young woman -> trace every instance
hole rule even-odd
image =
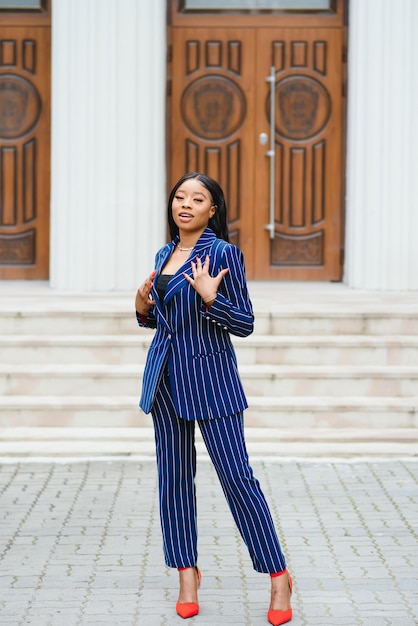
[[[180,589],[176,610],[183,619],[199,613],[197,593],[202,578],[197,563],[196,501],[195,496],[196,454],[194,442],[195,423],[197,422],[237,526],[248,548],[255,570],[271,575],[271,600],[267,620],[275,626],[292,620],[290,600],[292,583],[266,501],[248,461],[243,428],[243,411],[247,406],[230,334],[245,337],[253,331],[253,312],[247,289],[242,251],[228,242],[225,197],[217,182],[202,173],[188,173],[180,179],[171,192],[168,203],[168,219],[172,241],[157,252],[153,271],[138,289],[135,302],[137,320],[141,327],[157,328],[146,361],[140,407],[147,413],[151,412],[154,424],[159,485],[160,513],[165,561],[168,567],[178,568]]]

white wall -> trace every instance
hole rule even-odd
[[[52,96],[51,229],[51,287],[84,291],[133,289],[152,270],[155,251],[165,240],[165,140],[166,0],[59,0],[54,2],[52,14]]]
[[[348,149],[346,223],[346,259],[344,282],[352,287],[370,289],[409,290],[418,289],[418,124],[417,120],[418,104],[418,0],[350,0],[349,24],[348,89]]]

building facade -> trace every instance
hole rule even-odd
[[[305,26],[297,21],[301,14],[271,15],[269,24],[253,11],[234,17],[232,24],[217,23],[216,9],[203,11],[199,7],[166,0],[55,0],[50,11],[51,57],[50,90],[50,173],[37,183],[36,194],[44,186],[49,193],[49,247],[41,240],[36,251],[48,250],[47,278],[53,288],[76,291],[132,290],[151,272],[155,250],[166,241],[166,187],[184,170],[198,167],[221,177],[220,183],[229,185],[232,231],[249,260],[250,278],[262,280],[341,280],[351,288],[378,290],[414,290],[418,288],[418,207],[414,191],[418,172],[418,83],[415,79],[418,65],[418,4],[413,0],[337,0],[322,4],[335,8],[335,23],[315,22],[309,10]],[[20,56],[13,57],[11,26],[0,12],[3,53],[0,74],[5,93],[14,95],[35,80],[30,53],[31,31],[22,34],[22,77],[14,77]],[[276,191],[276,206],[282,189],[292,198],[293,213],[287,215],[273,206],[273,235],[268,258],[262,257],[270,239],[265,217],[259,234],[254,233],[260,196],[266,207]],[[16,254],[9,273],[7,251],[13,247],[13,202],[3,202],[4,255],[0,279],[32,277],[18,274]],[[268,115],[272,113],[267,94],[284,118],[276,121],[275,170],[284,172],[282,182],[271,183]],[[3,122],[3,189],[20,154],[13,146],[16,136],[6,136],[11,122]],[[276,65],[273,94],[267,71],[261,70],[263,94],[256,100],[260,88],[253,83],[264,53],[267,62],[272,49]],[[24,128],[22,149],[25,180],[36,151],[28,128]],[[212,111],[221,105],[228,110],[229,128],[222,129]],[[284,107],[295,111],[304,97],[305,117],[290,119]],[[332,92],[334,60],[343,56],[338,68],[341,85]],[[200,119],[189,103],[200,101],[210,117]],[[33,119],[44,112],[33,94]],[[322,272],[327,256],[333,257],[334,270]],[[306,113],[310,106],[317,111],[309,123]],[[336,175],[334,149],[340,160]],[[269,46],[262,52],[267,35],[271,37]],[[247,202],[253,212],[241,208]],[[178,50],[188,50],[183,59]],[[3,97],[3,118],[7,108]],[[250,168],[248,154],[254,155]]]

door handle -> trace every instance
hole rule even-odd
[[[265,153],[270,159],[269,201],[269,223],[265,225],[265,229],[269,231],[270,235],[270,239],[274,239],[275,219],[275,95],[276,71],[274,66],[272,66],[269,76],[266,77],[266,82],[270,83],[270,148]],[[261,140],[261,134],[260,137],[260,144]]]

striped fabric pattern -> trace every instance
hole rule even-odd
[[[198,420],[223,417],[243,411],[248,405],[239,375],[235,352],[229,334],[245,337],[253,331],[254,316],[247,288],[243,255],[237,247],[217,238],[211,229],[207,228],[201,236],[189,258],[168,283],[163,304],[161,304],[154,286],[152,295],[156,302],[145,325],[137,315],[139,325],[157,329],[149,350],[144,371],[140,407],[146,414],[151,411],[158,386],[164,367],[168,364],[173,401],[178,415],[186,420]],[[204,260],[208,253],[210,259],[210,274],[215,275],[222,269],[228,267],[229,271],[223,278],[215,301],[208,311],[201,298],[183,276],[183,272],[191,276],[191,259],[198,257]],[[177,243],[177,238],[157,252],[155,263],[156,274],[154,284]]]
[[[160,514],[165,562],[170,567],[193,567],[198,561],[196,495],[195,491],[196,455],[194,442],[196,422],[179,419],[171,398],[170,377],[166,369],[162,376],[152,411],[155,433],[160,501]],[[269,508],[258,482],[249,463],[244,437],[244,422],[242,412],[228,417],[209,420],[202,420],[198,422],[205,444],[218,476],[232,514],[251,557],[254,569],[259,572],[273,573],[282,571],[286,566]]]

